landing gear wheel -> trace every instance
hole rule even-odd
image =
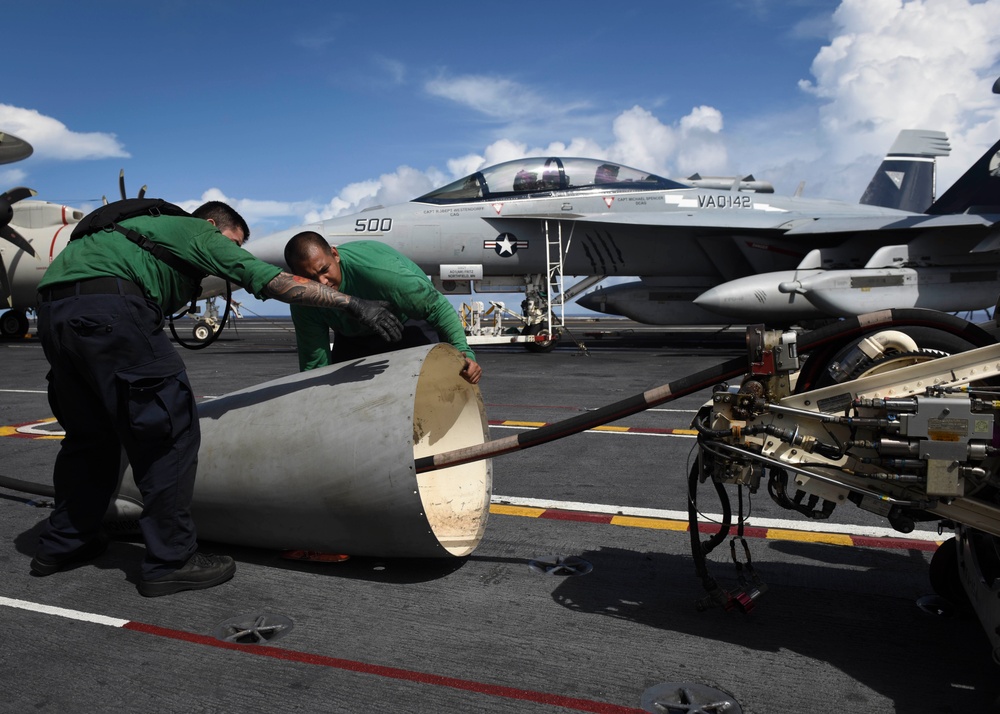
[[[868,360],[861,363],[850,375],[850,380],[864,375],[887,371],[918,362],[959,353],[976,347],[976,345],[956,335],[930,327],[917,327],[905,326],[897,329],[914,339],[920,349],[916,352],[890,352],[874,361]],[[822,349],[810,354],[804,365],[795,388],[796,393],[829,386],[836,383],[829,371],[830,365],[841,362],[863,338],[856,338],[848,342]],[[865,336],[869,336],[881,330],[875,330]]]
[[[932,556],[929,567],[929,578],[932,588],[937,595],[947,601],[957,609],[960,616],[967,618],[975,617],[975,612],[960,579],[959,564],[958,539],[953,537],[941,544]]]
[[[205,342],[211,337],[214,332],[212,325],[208,322],[204,320],[198,320],[193,329],[193,335],[194,339],[200,342]]]
[[[541,335],[549,338],[542,341],[530,342],[524,343],[525,348],[530,352],[541,353],[548,353],[554,350],[558,339],[558,335],[551,336],[543,324],[539,323],[526,327],[522,334],[538,336]]]
[[[29,325],[28,319],[25,313],[17,310],[9,310],[4,312],[0,319],[0,336],[7,337],[21,337],[28,333]]]

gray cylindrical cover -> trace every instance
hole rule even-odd
[[[288,376],[199,404],[202,443],[192,509],[199,538],[276,549],[301,549],[384,557],[441,557],[469,555],[481,540],[489,511],[492,469],[489,460],[417,475],[413,459],[482,443],[488,438],[488,426],[480,391],[459,377],[465,357],[450,345],[440,344],[397,351]],[[129,473],[123,478],[122,495],[138,496]]]

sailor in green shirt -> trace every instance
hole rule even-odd
[[[71,241],[64,251],[50,265],[39,284],[39,293],[53,286],[106,277],[120,277],[142,287],[144,296],[161,306],[165,313],[173,314],[197,296],[200,290],[199,284],[116,232],[101,231]],[[241,248],[242,244],[217,230],[213,222],[198,218],[143,216],[122,221],[122,225],[136,230],[206,274],[223,276],[245,288],[256,296],[263,297],[263,288],[281,272],[280,268],[256,259]]]
[[[343,312],[292,305],[291,314],[296,331],[300,370],[304,371],[351,359],[438,341],[448,342],[466,355],[466,362],[460,376],[472,384],[478,383],[482,372],[467,342],[463,327],[454,308],[413,261],[389,246],[376,241],[351,241],[335,249],[318,233],[308,231],[292,236],[285,248],[285,260],[293,273],[317,281],[353,295],[385,304],[404,324],[403,339],[391,344],[375,338],[371,330]],[[431,334],[417,321],[425,321],[435,334]],[[334,333],[333,348],[330,339],[331,329]]]
[[[210,201],[188,216],[165,213],[121,214],[119,204],[111,204],[86,217],[79,228],[89,224],[52,262],[39,285],[38,334],[49,365],[48,400],[65,433],[54,467],[55,506],[43,529],[30,568],[38,576],[48,576],[70,564],[99,557],[109,542],[101,522],[121,479],[123,449],[144,502],[139,522],[146,548],[137,590],[149,597],[218,585],[232,578],[236,567],[231,557],[198,553],[196,530],[190,513],[201,435],[195,400],[182,359],[164,330],[164,313],[173,313],[200,293],[200,281],[208,273],[237,283],[259,297],[347,312],[383,339],[399,340],[403,325],[381,305],[290,274],[260,260],[240,247],[250,234],[245,220],[227,204]]]

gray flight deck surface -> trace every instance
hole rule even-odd
[[[799,529],[817,525],[781,510],[762,491],[752,497],[750,523],[771,524],[747,537],[756,570],[769,588],[749,615],[694,607],[703,592],[693,570],[688,535],[674,512],[684,512],[686,475],[695,440],[685,433],[704,392],[616,422],[628,431],[590,431],[494,460],[494,505],[479,549],[465,559],[415,561],[354,558],[342,563],[295,562],[262,550],[204,542],[204,550],[232,555],[238,563],[235,579],[217,588],[146,600],[136,592],[142,544],[118,539],[100,559],[41,579],[28,573],[39,526],[48,514],[47,499],[0,488],[0,663],[4,677],[0,711],[311,712],[641,712],[643,692],[667,682],[699,684],[728,693],[746,713],[833,712],[993,712],[1000,676],[977,622],[928,614],[915,603],[930,592],[926,569],[931,553],[913,533],[895,544],[878,535],[886,524],[852,507],[838,509],[818,533]],[[588,356],[566,341],[552,354],[532,354],[514,346],[481,348],[483,394],[493,439],[530,427],[509,422],[553,423],[698,371],[739,354],[738,339],[697,346],[712,336],[701,335],[695,342],[590,340]],[[0,474],[48,484],[59,440],[35,437],[57,426],[30,426],[52,416],[44,394],[46,365],[39,343],[35,338],[0,342]],[[247,319],[206,350],[183,353],[197,396],[205,399],[291,373],[297,365],[289,322]],[[293,623],[283,636],[261,645],[225,643],[216,636],[226,620],[248,628],[261,616],[260,624]],[[529,563],[552,556],[578,557],[593,567],[583,575],[542,574]],[[725,588],[735,583],[728,542],[711,554],[710,570]],[[705,512],[719,512],[712,488],[700,490]],[[315,417],[336,426],[337,404]]]

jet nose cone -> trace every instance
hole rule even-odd
[[[732,291],[726,288],[724,285],[711,288],[695,298],[691,301],[700,307],[711,309],[719,308],[725,304],[727,298],[732,298]]]
[[[576,302],[581,307],[598,312],[606,312],[606,300],[602,290],[596,290],[577,298]]]

